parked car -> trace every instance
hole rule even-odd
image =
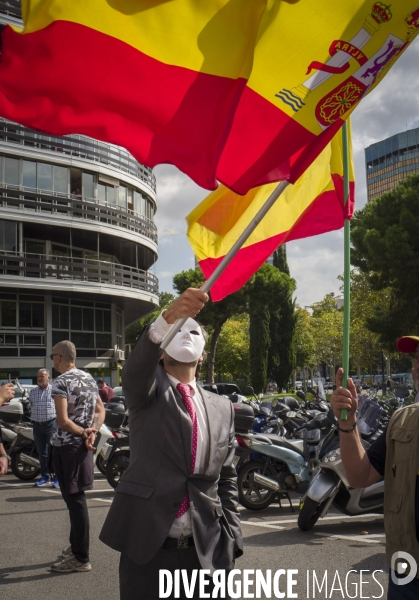
[[[118,386],[114,388],[113,387],[114,392],[114,396],[121,396],[125,395],[123,393],[122,386]]]
[[[302,389],[303,385],[302,381],[298,380],[296,381],[295,382],[295,388],[296,390],[301,389]]]

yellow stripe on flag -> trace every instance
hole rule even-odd
[[[238,195],[222,185],[199,204],[186,218],[188,225],[188,238],[198,262],[210,258],[218,258],[225,255],[257,213],[277,185],[275,183],[254,188],[244,196]],[[325,192],[335,190],[335,185],[331,175],[343,176],[342,151],[342,134],[340,130],[333,139],[294,185],[289,186],[282,194],[268,213],[245,243],[244,248],[285,232],[290,232],[311,204]],[[352,153],[350,159],[350,181],[354,180]],[[313,231],[313,235],[321,232]]]

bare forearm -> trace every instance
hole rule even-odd
[[[75,423],[71,420],[67,418],[58,421],[58,424],[60,428],[69,433],[71,433],[79,436],[83,436],[85,429],[81,426]]]
[[[372,483],[371,480],[372,475],[371,468],[371,464],[367,455],[363,447],[357,429],[351,433],[340,433],[340,452],[341,456],[349,483],[352,487],[359,488],[366,487]]]

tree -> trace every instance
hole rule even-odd
[[[289,266],[287,260],[286,248],[286,244],[282,244],[273,254],[273,265],[282,272],[290,276]]]
[[[311,321],[314,343],[314,353],[312,359],[315,364],[324,364],[332,368],[334,378],[336,364],[341,363],[343,334],[343,311],[337,309],[335,300],[332,295],[327,295],[322,301],[312,306],[313,311]]]
[[[295,367],[299,369],[305,369],[305,367],[313,365],[314,362],[315,348],[314,334],[311,321],[312,318],[310,314],[307,310],[297,306],[295,310],[295,338],[294,343],[295,363]]]
[[[125,330],[125,343],[128,344],[134,345],[138,336],[141,334],[145,326],[155,321],[159,314],[173,302],[175,298],[173,294],[166,292],[159,292],[159,307],[145,316],[128,326]]]
[[[248,314],[244,314],[227,320],[220,334],[217,345],[215,367],[218,379],[247,379],[249,371],[249,318]]]
[[[200,323],[209,328],[210,339],[210,343],[207,360],[207,383],[214,383],[215,361],[217,343],[221,332],[224,325],[228,319],[234,316],[240,315],[247,311],[248,285],[244,285],[241,289],[234,293],[229,295],[221,301],[216,303],[209,301],[201,311],[198,318]],[[174,277],[173,282],[174,287],[179,294],[191,287],[199,288],[204,283],[205,279],[200,267],[184,271]]]
[[[250,367],[252,384],[255,390],[261,391],[265,390],[269,373],[268,366],[269,349],[271,345],[271,339],[270,322],[273,314],[277,315],[295,288],[295,282],[290,277],[273,266],[265,263],[253,277],[249,283],[250,347]],[[275,328],[275,335],[279,337],[285,330],[285,324],[283,330]],[[275,354],[276,361],[274,367],[279,369],[280,355]],[[278,370],[272,372],[278,375]],[[276,343],[278,338],[274,338]]]
[[[374,314],[367,319],[369,329],[378,334],[381,342],[389,350],[394,349],[397,338],[408,333],[416,335],[419,331],[419,263],[419,237],[417,233],[417,217],[419,209],[419,175],[415,174],[404,180],[393,190],[370,202],[361,210],[355,213],[352,223],[352,241],[354,248],[352,254],[352,261],[366,276],[373,290],[388,289],[389,301],[385,306],[381,305],[374,310]]]
[[[292,297],[295,290],[295,282],[290,276],[289,267],[287,261],[285,244],[276,250],[273,257],[273,266],[283,273],[288,276],[288,284],[287,289],[280,296],[275,308],[270,314],[270,345],[268,355],[268,374],[277,382],[279,390],[287,386],[291,373],[295,367],[294,340],[296,322],[295,311],[295,302]]]
[[[357,269],[351,269],[351,299],[350,350],[351,362],[357,367],[358,375],[360,374],[360,369],[366,369],[368,373],[373,373],[373,366],[376,362],[382,350],[382,346],[379,336],[368,328],[368,320],[374,316],[377,307],[388,307],[390,300],[390,292],[387,288],[380,290],[373,289],[369,280],[368,276]],[[342,275],[338,279],[343,280]]]

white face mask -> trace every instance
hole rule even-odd
[[[189,318],[167,347],[165,351],[169,356],[178,361],[188,363],[198,360],[202,354],[205,345],[205,341],[199,324],[194,320]]]

